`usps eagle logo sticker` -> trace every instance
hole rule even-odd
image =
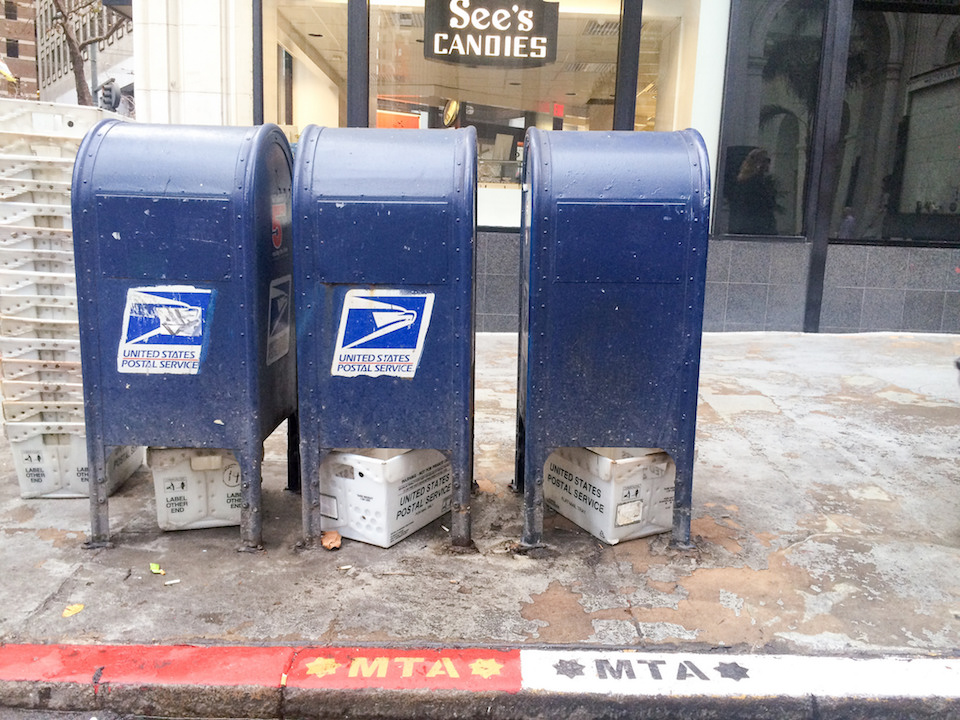
[[[204,340],[212,311],[213,290],[186,286],[157,286],[128,289],[123,318],[122,333],[118,351],[117,368],[119,373],[148,374],[198,374],[200,367]]]
[[[355,289],[347,291],[340,320],[331,371],[331,375],[348,377],[367,376],[373,377],[388,376],[407,378],[414,378],[421,357],[434,303],[434,293],[417,294],[399,290],[364,290]]]

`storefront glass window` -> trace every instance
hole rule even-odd
[[[717,209],[714,227],[718,233],[771,236],[803,234],[803,207],[817,97],[826,0],[743,0],[738,5],[730,30],[730,43],[721,138],[722,156]]]
[[[373,0],[370,5],[370,126],[414,128],[474,125],[478,131],[481,182],[518,183],[524,133],[529,126],[568,130],[608,130],[612,128],[620,26],[620,0],[518,0],[499,4],[494,0]],[[291,127],[292,136],[308,122],[345,125],[347,32],[345,0],[278,0],[276,7],[276,69],[265,67],[265,77],[276,77],[276,100],[267,92],[267,120],[275,103],[276,121]],[[689,103],[696,32],[682,32],[686,4],[650,0],[645,3],[638,65],[635,130],[675,130],[689,125]],[[270,42],[270,24],[266,22],[265,42]]]
[[[375,4],[371,9],[371,93],[378,127],[432,127],[473,125],[478,133],[481,182],[519,182],[523,139],[526,127],[573,130],[610,129],[612,124],[619,26],[619,2],[580,3],[586,7],[568,9],[567,3],[559,2],[555,38],[546,37],[545,44],[555,43],[555,61],[535,66],[513,67],[517,49],[491,36],[492,20],[465,0],[437,2],[443,12],[435,33],[424,27],[425,2],[402,5]],[[502,26],[523,21],[509,14],[510,4],[504,3]],[[523,47],[518,51],[528,55],[538,51]],[[424,57],[431,50],[436,59]],[[451,61],[459,51],[460,62]]]
[[[886,12],[858,10],[854,13],[848,62],[841,141],[842,157],[832,211],[831,237],[842,239],[881,239],[934,241],[960,238],[960,40],[960,18],[956,15]]]
[[[346,125],[347,31],[347,0],[279,0],[276,4],[276,13],[264,11],[264,78],[274,80],[265,82],[264,119],[286,126],[294,142],[304,126],[312,123],[332,127]],[[269,52],[270,45],[275,45],[277,52]]]

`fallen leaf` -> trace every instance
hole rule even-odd
[[[74,604],[65,608],[62,613],[62,617],[67,618],[77,614],[78,613],[83,610],[85,606],[82,604]]]
[[[324,531],[321,535],[321,543],[324,548],[328,550],[338,550],[341,546],[341,535],[336,531]]]

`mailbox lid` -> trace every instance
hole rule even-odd
[[[272,259],[264,257],[263,244],[279,246],[267,251],[292,266],[290,246],[292,159],[287,140],[275,125],[250,128],[141,125],[109,119],[92,128],[81,145],[74,171],[72,200],[74,229],[81,237],[74,247],[79,269],[106,277],[173,282],[190,281],[216,282],[256,273]]]
[[[565,200],[593,201],[598,203],[631,201],[682,202],[701,211],[708,208],[710,198],[708,157],[702,138],[697,131],[690,129],[672,132],[636,132],[620,131],[575,133],[560,131],[545,131],[530,127],[525,142],[525,163],[532,163],[544,172],[539,202],[555,202]]]
[[[710,199],[708,161],[702,139],[696,131],[634,133],[630,132],[572,133],[529,130],[527,141],[527,161],[541,177],[540,191],[531,196],[530,224],[541,231],[552,222],[552,244],[535,246],[532,251],[549,253],[550,276],[553,281],[571,283],[677,283],[683,281],[688,250],[705,243],[708,228]]]
[[[175,197],[179,196],[239,198],[242,192],[237,169],[261,151],[260,145],[266,141],[276,142],[272,138],[275,126],[265,126],[262,130],[239,127],[165,125],[126,122],[108,118],[90,130],[79,149],[74,170],[73,199],[88,207],[91,195],[121,190],[124,194],[141,197],[146,196]]]
[[[302,248],[313,281],[324,283],[389,283],[410,285],[445,284],[462,268],[465,248],[472,244],[474,227],[476,155],[474,130],[400,130],[341,128],[320,128],[313,126],[305,130],[298,145],[294,205],[302,226],[298,227],[298,248]]]

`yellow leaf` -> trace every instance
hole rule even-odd
[[[82,604],[74,604],[65,608],[62,613],[62,617],[67,618],[77,614],[78,613],[83,610],[85,606]]]

